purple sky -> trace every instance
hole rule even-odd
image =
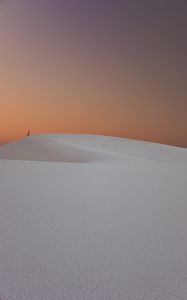
[[[0,9],[0,35],[2,47],[0,57],[1,63],[0,78],[2,85],[1,97],[2,107],[1,113],[2,129],[0,140],[7,140],[16,138],[22,135],[25,128],[29,127],[35,132],[84,132],[110,134],[142,139],[153,140],[187,147],[187,87],[186,83],[187,73],[186,55],[187,51],[187,1],[159,0],[152,1],[126,0],[75,0],[3,0]],[[14,124],[14,131],[10,123]]]

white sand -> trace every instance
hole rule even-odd
[[[40,135],[27,138],[16,143],[0,146],[0,300],[187,300],[187,149],[117,138],[85,135]]]

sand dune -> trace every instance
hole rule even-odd
[[[73,142],[65,141],[61,135],[57,136],[43,135],[45,136],[35,136],[27,138],[21,141],[1,146],[0,151],[0,159],[18,160],[41,161],[67,162],[75,162],[79,163],[84,162],[88,162],[112,160],[117,158],[117,154],[108,152],[110,151],[95,148],[83,145]]]
[[[186,300],[187,290],[187,149],[111,137],[82,135],[38,135],[13,143],[0,146],[0,300],[7,300],[126,300]]]
[[[19,160],[44,161],[69,162],[90,162],[103,161],[117,159],[122,159],[126,156],[163,161],[163,162],[180,163],[187,165],[187,150],[182,148],[147,142],[125,139],[121,138],[92,135],[56,134],[51,135],[35,135],[14,143],[7,144],[0,147],[0,159]]]

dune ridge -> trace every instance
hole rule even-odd
[[[92,135],[68,134],[45,134],[43,135],[35,135],[16,142],[0,146],[0,159],[15,160],[46,161],[78,163],[100,162],[103,161],[118,160],[129,156],[137,158],[156,160],[166,162],[180,163],[187,166],[187,149],[154,143],[131,140],[123,138],[112,137]]]

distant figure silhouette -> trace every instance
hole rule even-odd
[[[28,130],[27,135],[28,136],[30,136],[30,130]]]

